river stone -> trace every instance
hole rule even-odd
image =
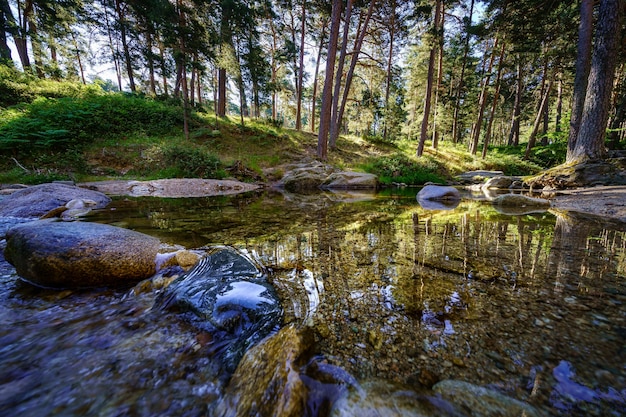
[[[376,175],[367,173],[364,173],[345,171],[334,173],[327,177],[321,186],[324,189],[376,189],[378,185],[378,180]]]
[[[523,178],[516,176],[497,176],[489,179],[482,187],[484,189],[508,189],[512,187],[516,183],[520,182]]]
[[[274,287],[267,281],[267,277],[262,267],[244,254],[231,247],[215,247],[202,257],[194,267],[171,283],[157,301],[157,306],[162,309],[176,309],[185,313],[193,324],[215,335],[215,339],[220,341],[222,348],[218,353],[225,371],[232,373],[246,350],[278,328],[282,321],[282,308]]]
[[[161,243],[156,238],[126,229],[103,224],[80,222],[60,222],[52,220],[43,220],[26,223],[15,227],[7,231],[7,240],[4,258],[15,267],[18,275],[24,279],[39,286],[57,288],[78,288],[126,285],[135,283],[156,273],[155,259]]]
[[[433,390],[444,398],[471,411],[471,416],[481,417],[510,416],[518,416],[537,417],[541,415],[536,409],[529,404],[509,397],[496,391],[462,381],[454,380],[444,380],[434,385]]]
[[[459,190],[451,186],[431,185],[433,184],[424,186],[418,193],[417,196],[417,201],[461,201],[461,196]]]
[[[549,200],[530,197],[518,194],[504,194],[495,198],[492,202],[494,206],[502,208],[511,208],[516,210],[527,211],[531,210],[534,211],[544,211],[550,208],[551,204]]]
[[[326,180],[333,172],[333,168],[327,165],[322,164],[318,162],[315,162],[298,166],[286,173],[277,185],[279,187],[291,192],[308,191],[319,189]]]
[[[70,185],[58,183],[48,183],[29,187],[16,191],[0,201],[0,217],[10,217],[33,218],[42,216],[54,209],[64,206],[72,200],[77,199],[85,201],[91,201],[95,204],[90,208],[105,208],[111,201],[109,197],[102,193]]]
[[[460,416],[464,415],[453,405],[447,401],[432,395],[419,394],[407,387],[396,385],[386,381],[372,380],[363,382],[359,387],[351,389],[347,395],[335,402],[330,413],[330,417],[375,416],[404,417],[428,417],[451,416]]]
[[[226,389],[224,398],[218,405],[215,415],[250,416],[271,416],[300,417],[304,414],[308,391],[300,376],[300,369],[299,359],[310,344],[306,342],[294,325],[290,325],[250,349],[241,360]]]

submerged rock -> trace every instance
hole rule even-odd
[[[153,275],[156,271],[155,259],[161,242],[153,237],[126,229],[97,223],[71,222],[60,222],[52,220],[41,220],[27,223],[14,227],[7,232],[7,243],[5,251],[5,259],[14,266],[19,276],[28,281],[40,286],[56,288],[78,288],[127,285],[134,283]]]
[[[457,407],[447,401],[432,395],[420,394],[408,388],[384,381],[372,380],[363,383],[358,387],[354,388],[345,396],[335,403],[330,414],[331,417],[372,416],[423,417],[464,416]]]
[[[530,197],[518,194],[504,194],[495,198],[492,203],[497,210],[505,214],[520,215],[547,211],[551,206],[550,200]]]
[[[216,247],[203,257],[193,268],[170,284],[156,303],[161,310],[174,308],[187,313],[193,324],[217,335],[215,339],[220,341],[215,353],[220,355],[226,371],[232,373],[246,350],[278,328],[282,320],[282,308],[274,287],[268,281],[263,269],[248,257],[232,248],[226,247]]]
[[[509,397],[494,390],[489,389],[466,382],[454,380],[445,380],[434,385],[433,390],[444,398],[461,406],[467,410],[471,410],[471,415],[484,417],[499,416],[520,416],[535,417],[541,415],[535,408],[524,402]]]
[[[300,357],[306,349],[308,345],[293,324],[282,329],[276,334],[250,349],[244,356],[232,377],[223,398],[217,406],[216,415],[259,416],[271,416],[298,417],[304,415],[307,396],[307,389],[301,378],[298,363]]]
[[[11,217],[34,218],[46,215],[53,210],[64,207],[72,200],[81,200],[88,203],[91,208],[103,208],[110,203],[111,199],[102,193],[70,185],[58,183],[48,183],[25,188],[14,192],[0,201],[0,217]]]
[[[420,190],[417,194],[417,200],[420,204],[424,201],[435,201],[456,202],[461,201],[461,193],[456,188],[448,186],[442,185],[431,185],[426,186]]]

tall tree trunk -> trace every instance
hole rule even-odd
[[[476,154],[480,137],[487,97],[487,91],[489,87],[493,65],[496,54],[496,50],[499,40],[496,36],[493,44],[492,51],[487,70],[487,75],[483,82],[479,98],[477,118],[475,125],[475,128],[470,146],[470,152],[473,156]]]
[[[125,10],[123,10],[120,0],[116,0],[115,4],[118,17],[120,25],[120,32],[126,68],[130,88],[132,92],[136,92],[136,86],[135,84],[132,66],[132,59],[130,54],[130,50],[127,38],[127,25],[125,15]]]
[[[424,103],[424,112],[421,125],[420,138],[416,154],[418,157],[422,156],[427,136],[431,106],[431,101],[433,86],[434,70],[436,51],[438,47],[436,37],[433,38],[429,56],[429,61],[427,77],[426,93]],[[434,22],[434,34],[437,34],[439,29],[438,27],[440,8],[440,2],[443,0],[436,0]]]
[[[574,96],[573,94],[568,141],[568,154],[571,154],[576,146],[582,115],[584,105],[591,62],[591,53],[593,33],[593,12],[594,0],[582,0],[581,4],[576,63],[574,85]]]
[[[562,74],[559,74],[558,82],[557,87],[557,99],[556,108],[555,131],[556,133],[560,133],[562,130],[561,124],[562,116],[563,91],[563,85]]]
[[[347,4],[344,19],[344,28],[342,37],[342,41],[339,59],[336,72],[336,76],[334,82],[334,87],[332,104],[329,147],[334,150],[339,133],[339,129],[341,121],[338,118],[338,110],[340,93],[343,76],[343,71],[347,50],[348,37],[352,12],[353,0],[347,0]]]
[[[73,45],[76,53],[76,56],[82,83],[84,85],[86,85],[85,75],[79,48],[78,45],[75,35],[73,31],[70,31],[71,36]]]
[[[525,152],[524,159],[528,160],[530,156],[531,149],[535,146],[537,133],[543,117],[544,112],[548,105],[550,92],[552,87],[553,81],[549,80],[543,96],[540,103],[539,109],[536,116],[531,133],[528,140],[527,147]]]
[[[115,70],[118,83],[118,87],[119,91],[122,91],[122,79],[120,66],[119,61],[119,50],[116,43],[113,42],[112,29],[109,19],[108,7],[105,0],[102,0],[102,6],[104,13],[105,23],[107,31],[108,39]]]
[[[152,54],[153,46],[153,29],[151,24],[147,24],[148,28],[146,31],[146,51],[147,49],[146,58],[148,67],[149,81],[149,91],[152,96],[156,95],[155,67],[154,63],[153,52]]]
[[[505,42],[502,42],[498,66],[498,70],[495,83],[495,90],[491,108],[490,115],[487,125],[483,147],[482,154],[482,159],[486,158],[487,151],[491,140],[492,128],[499,97],[501,83],[501,79],[504,59],[505,53]]]
[[[523,84],[522,69],[521,58],[518,53],[517,58],[516,83],[516,89],[514,105],[510,131],[508,141],[508,146],[519,146],[520,127],[521,107],[521,102],[523,90]]]
[[[455,98],[455,102],[453,118],[452,133],[452,142],[456,144],[459,139],[459,121],[460,105],[461,95],[464,84],[464,75],[467,63],[469,52],[470,34],[467,30],[466,35],[464,49],[464,54],[462,62],[462,66],[456,93]],[[469,26],[471,26],[472,22],[474,6],[474,0],[471,0],[470,9],[468,19]]]
[[[13,65],[11,50],[8,44],[7,35],[11,35],[15,41],[17,33],[15,29],[17,26],[12,12],[7,0],[0,0],[0,63],[11,65]]]
[[[299,131],[302,129],[302,107],[303,85],[304,63],[305,36],[306,28],[306,0],[302,0],[301,17],[300,40],[299,60],[297,82],[296,107],[296,130]]]
[[[184,135],[186,140],[189,140],[190,135],[189,128],[189,95],[186,65],[187,53],[184,37],[181,33],[180,38],[180,55],[182,74],[183,109],[183,121]],[[177,0],[177,4],[179,15],[179,23],[184,32],[186,25],[186,18],[182,6],[182,0]]]
[[[320,112],[320,123],[318,136],[317,157],[322,160],[327,160],[328,142],[328,137],[330,129],[332,104],[332,95],[335,61],[336,61],[337,45],[341,20],[342,0],[333,0],[331,18],[331,25],[326,66],[326,72]]]
[[[315,132],[315,128],[316,104],[317,96],[318,82],[319,68],[323,49],[325,34],[325,30],[328,22],[327,19],[323,19],[319,45],[316,61],[316,65],[314,75],[313,87],[311,107],[311,132]]]
[[[577,163],[587,160],[602,159],[605,155],[605,138],[618,51],[618,43],[620,39],[621,19],[623,5],[621,0],[601,0],[599,10],[596,37],[586,91],[582,117],[575,146],[572,150],[567,153],[566,162],[571,163]]]
[[[226,99],[227,101],[226,92],[226,77],[227,79],[226,69],[222,68],[218,68],[218,96],[217,103],[218,101],[217,112],[217,116],[224,117],[226,114]]]
[[[24,3],[23,15],[25,31],[30,38],[35,72],[38,78],[44,78],[44,74],[43,69],[44,65],[43,60],[43,50],[39,36],[35,12],[35,5],[33,0],[26,0]]]
[[[365,19],[358,32],[351,58],[349,70],[346,75],[343,92],[336,120],[338,125],[341,125],[343,120],[343,116],[356,66],[358,59],[371,17],[376,4],[376,0],[371,0]]]
[[[443,53],[444,41],[442,32],[444,27],[445,17],[443,0],[439,3],[441,8],[440,15],[441,20],[437,26],[441,29],[437,35],[438,39],[438,50],[437,81],[435,91],[432,132],[432,149],[438,149],[439,133],[437,129],[438,105],[443,75]]]
[[[394,45],[396,18],[396,6],[397,8],[396,0],[391,0],[390,5],[391,13],[389,27],[389,36],[390,36],[386,75],[385,96],[385,114],[383,130],[383,141],[386,141],[388,136],[388,120],[390,112],[389,109],[390,107],[389,102],[393,67]]]
[[[622,69],[617,71],[618,74],[622,74],[618,82],[616,83],[618,87],[617,94],[615,94],[616,103],[615,104],[615,113],[611,119],[609,137],[609,149],[616,149],[619,147],[620,137],[620,127],[625,127],[624,125],[626,121],[626,77],[624,69],[625,64],[622,64]]]
[[[165,56],[165,48],[163,42],[159,42],[159,46],[160,62],[162,79],[163,87],[163,95],[168,96],[167,70]]]

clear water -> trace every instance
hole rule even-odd
[[[133,229],[188,248],[217,244],[230,245],[246,251],[271,268],[285,311],[285,321],[309,326],[313,332],[312,352],[329,364],[343,369],[358,381],[381,380],[400,384],[421,391],[444,379],[456,379],[499,390],[507,396],[528,402],[547,415],[621,415],[626,413],[626,226],[583,217],[543,213],[514,216],[498,213],[489,203],[465,199],[453,210],[425,210],[416,202],[414,190],[403,194],[344,196],[337,195],[285,196],[278,194],[253,194],[230,197],[184,199],[118,198],[108,207],[84,219]],[[0,415],[27,416],[211,415],[211,405],[221,398],[224,388],[220,367],[211,354],[211,337],[178,316],[152,310],[155,292],[134,293],[129,290],[51,291],[35,288],[17,279],[11,265],[0,263]]]

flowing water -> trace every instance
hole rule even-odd
[[[308,328],[308,357],[344,383],[308,385],[307,413],[325,415],[328,406],[346,391],[345,385],[369,386],[373,383],[426,393],[440,380],[459,380],[487,388],[533,405],[540,415],[623,415],[626,411],[626,226],[596,219],[547,212],[513,216],[497,212],[488,202],[465,199],[452,210],[425,210],[415,201],[415,190],[403,194],[291,196],[271,193],[195,199],[117,198],[108,208],[92,213],[85,221],[108,223],[156,236],[164,242],[191,248],[215,245],[232,245],[267,267],[284,307],[284,323]],[[2,260],[0,270],[0,416],[145,416],[233,414],[215,407],[223,398],[228,378],[216,357],[214,336],[177,315],[153,308],[158,291],[111,290],[55,291],[36,288],[17,279],[14,269]],[[459,409],[472,416],[480,413],[467,406]]]

